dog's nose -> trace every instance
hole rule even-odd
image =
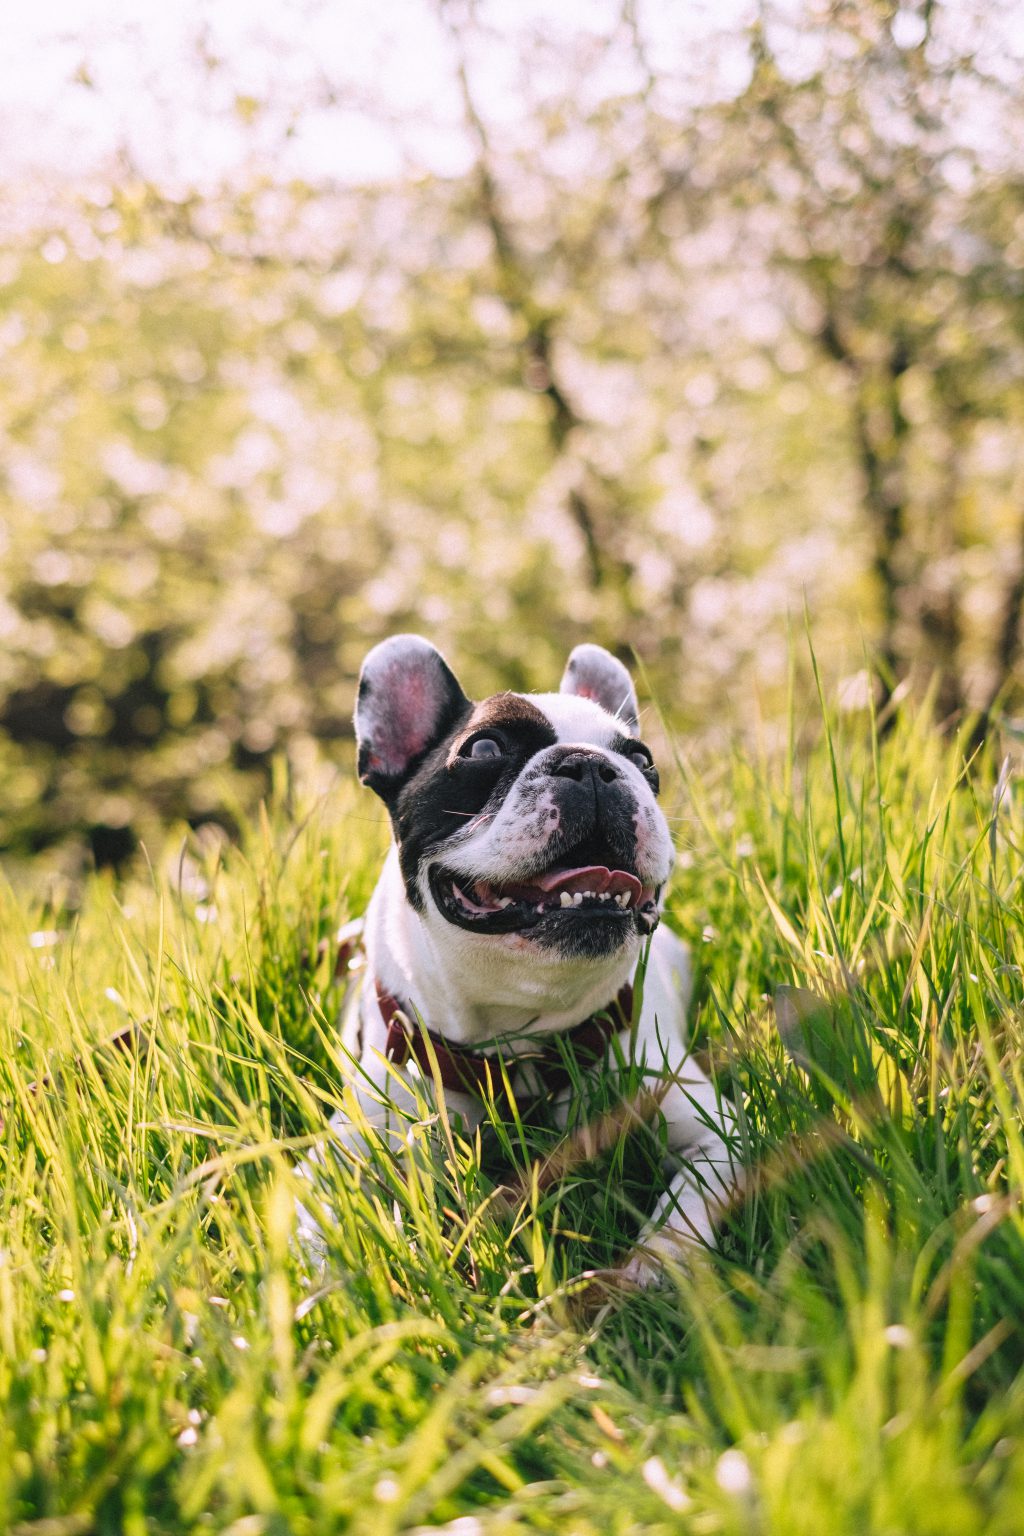
[[[581,783],[588,774],[593,778],[595,774],[605,784],[611,783],[620,777],[619,769],[605,757],[596,753],[584,750],[574,750],[557,759],[550,769],[552,776],[565,777]]]

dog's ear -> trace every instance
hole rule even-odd
[[[625,667],[610,652],[595,644],[581,644],[571,652],[560,686],[561,692],[591,699],[620,721],[625,729],[635,735],[639,725],[639,710],[633,683]]]
[[[395,794],[420,758],[447,734],[469,708],[469,702],[440,653],[420,636],[407,634],[390,637],[373,648],[365,658],[359,680],[355,718],[359,778],[386,801]]]

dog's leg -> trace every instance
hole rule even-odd
[[[328,1158],[347,1162],[353,1169],[370,1152],[365,1131],[380,1131],[400,1127],[404,1134],[406,1120],[401,1110],[413,1108],[414,1097],[383,1059],[384,1030],[376,1014],[364,1009],[358,992],[352,994],[349,1016],[343,1020],[342,1041],[349,1054],[343,1068],[346,1080],[346,1093],[354,1099],[354,1118],[341,1109],[332,1116],[322,1138],[295,1170],[298,1177],[311,1186],[321,1201],[324,1187],[318,1171],[327,1166]],[[296,1199],[297,1239],[303,1252],[313,1267],[322,1267],[327,1257],[323,1225],[303,1199]]]
[[[309,1184],[318,1204],[323,1205],[324,1186],[319,1176],[319,1170],[327,1167],[329,1157],[336,1161],[347,1160],[353,1168],[368,1152],[367,1142],[359,1127],[340,1110],[330,1120],[325,1134],[295,1169],[297,1177]],[[301,1198],[296,1198],[296,1233],[299,1246],[313,1268],[322,1268],[326,1262],[327,1250],[324,1234],[324,1224]],[[389,1122],[382,1104],[367,1104],[365,1125],[381,1128]],[[360,1094],[360,1109],[364,1105]]]
[[[346,1094],[352,1106],[350,1115],[342,1108],[331,1117],[323,1137],[294,1171],[314,1190],[322,1213],[316,1216],[302,1197],[296,1199],[297,1239],[311,1266],[323,1269],[328,1255],[324,1231],[330,1213],[323,1199],[327,1190],[319,1172],[331,1160],[344,1166],[352,1180],[358,1181],[361,1168],[384,1146],[396,1153],[409,1142],[410,1130],[431,1106],[437,1107],[434,1084],[424,1076],[415,1084],[384,1058],[385,1033],[379,1019],[371,1017],[363,1034],[360,1056],[346,1067]],[[451,1089],[441,1091],[445,1100],[440,1113],[454,1122],[475,1129],[483,1114],[479,1103],[469,1095]]]
[[[303,1256],[312,1270],[322,1269],[326,1263],[327,1251],[323,1228],[310,1209],[300,1198],[296,1198],[295,1205],[297,1242]],[[314,1187],[317,1181],[317,1168],[325,1163],[324,1149],[322,1144],[311,1150],[307,1157],[295,1168],[296,1176]]]
[[[636,1249],[623,1266],[624,1278],[645,1286],[662,1279],[664,1260],[683,1260],[695,1247],[712,1245],[716,1223],[741,1183],[740,1172],[730,1146],[736,1127],[731,1106],[718,1098],[714,1086],[692,1060],[687,1060],[671,1077],[661,1100],[661,1112],[665,1118],[669,1147],[678,1168],[645,1225]]]

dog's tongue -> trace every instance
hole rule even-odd
[[[626,892],[633,900],[640,896],[642,889],[640,880],[624,870],[610,870],[604,866],[582,866],[577,868],[553,870],[538,876],[527,885],[506,888],[511,892],[521,892],[525,895],[531,895],[537,891],[547,894],[566,892],[570,895],[586,891],[601,894],[617,895]]]

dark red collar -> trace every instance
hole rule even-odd
[[[387,1029],[385,1055],[395,1066],[402,1066],[412,1057],[426,1076],[433,1078],[435,1070],[445,1088],[469,1093],[477,1097],[500,1095],[503,1087],[501,1051],[483,1053],[447,1040],[441,1035],[416,1022],[414,1012],[376,981],[376,998]],[[554,1036],[537,1037],[536,1050],[504,1058],[506,1071],[529,1063],[549,1092],[564,1087],[571,1075],[562,1047],[563,1041],[582,1065],[601,1059],[612,1036],[631,1025],[633,1009],[633,985],[628,981],[607,1005],[573,1027]]]

